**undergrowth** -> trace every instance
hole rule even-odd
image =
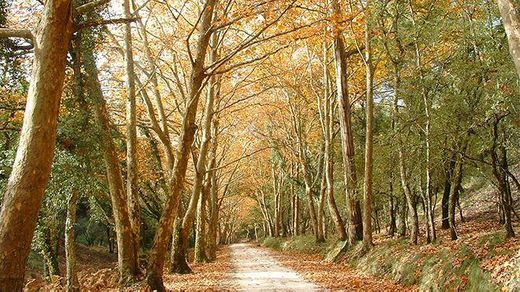
[[[481,267],[482,259],[478,252],[481,248],[488,250],[487,256],[493,256],[497,253],[493,248],[503,242],[503,237],[499,231],[480,237],[475,241],[471,241],[471,246],[462,242],[457,245],[441,245],[437,243],[425,246],[411,246],[407,239],[391,239],[383,241],[367,253],[363,253],[361,244],[349,246],[339,261],[356,269],[360,274],[387,278],[406,286],[414,286],[423,291],[452,291],[456,290],[475,291],[497,291],[501,289],[493,281],[490,273]],[[325,257],[330,250],[338,246],[338,241],[330,239],[322,243],[316,243],[312,236],[299,236],[291,238],[265,238],[262,243],[263,246],[278,250],[314,254],[319,254]]]

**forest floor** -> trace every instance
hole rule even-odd
[[[282,252],[263,247],[256,247],[254,252],[268,255],[274,263],[280,266],[288,268],[296,272],[307,281],[313,283],[318,286],[323,290],[360,291],[405,291],[414,290],[414,287],[406,287],[394,283],[390,280],[379,277],[372,277],[363,275],[357,271],[343,264],[337,263],[332,263],[325,261],[321,255],[298,252]]]
[[[276,259],[274,255],[266,250],[250,244],[235,244],[230,246],[232,253],[232,262],[234,267],[233,278],[239,285],[239,289],[244,291],[259,290],[273,290],[296,291],[318,291],[323,289],[311,282],[307,281],[294,271],[284,266],[281,262]]]
[[[164,284],[168,291],[293,291],[322,291],[326,289],[343,290],[383,291],[394,290],[406,290],[403,286],[397,285],[388,280],[380,278],[363,276],[345,265],[328,263],[316,255],[279,252],[253,244],[236,244],[220,247],[215,262],[206,264],[191,264],[194,273],[188,275],[164,274]],[[78,246],[79,279],[82,291],[120,291],[117,281],[116,257],[100,250]],[[56,276],[49,281],[42,278],[36,271],[29,272],[25,291],[64,291],[64,277]],[[123,290],[125,291],[146,291],[140,282],[132,287]]]

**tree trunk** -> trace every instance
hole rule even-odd
[[[44,276],[50,280],[52,280],[52,276],[59,275],[58,256],[58,249],[57,251],[58,243],[58,239],[56,227],[44,227],[43,232],[43,237],[41,240],[42,249],[41,250],[41,254],[44,260],[43,271]]]
[[[342,149],[344,170],[345,192],[348,205],[348,217],[347,215],[349,241],[352,243],[362,239],[363,231],[361,213],[361,206],[357,194],[357,181],[353,134],[351,122],[351,109],[350,100],[348,95],[347,74],[347,59],[343,36],[341,31],[338,25],[333,25],[334,46],[336,66],[337,97],[339,106],[339,114]],[[337,0],[331,1],[332,14],[336,17],[341,17],[341,7]]]
[[[273,184],[274,208],[274,221],[273,219],[274,232],[273,237],[279,237],[281,233],[281,227],[282,229],[281,222],[281,191],[283,179],[282,175],[276,173],[276,165],[273,163],[271,167]]]
[[[502,198],[502,203],[504,211],[505,218],[504,227],[506,234],[506,239],[510,238],[515,237],[515,234],[512,222],[512,217],[513,201],[512,197],[511,188],[508,175],[504,172],[509,170],[509,166],[507,158],[507,153],[505,145],[501,145],[502,158],[503,180],[504,192]]]
[[[400,168],[401,184],[403,189],[404,195],[405,193],[406,204],[408,208],[408,213],[410,221],[410,237],[412,245],[416,245],[418,241],[418,220],[416,202],[416,197],[414,193],[410,189],[406,168],[405,159],[403,151],[402,146],[399,146],[399,164]]]
[[[47,0],[32,43],[35,47],[30,86],[25,109],[23,124],[16,156],[6,189],[0,213],[0,277],[0,291],[21,291],[24,284],[25,269],[37,220],[38,214],[49,177],[55,147],[56,133],[60,101],[63,89],[67,53],[70,42],[72,30],[72,5],[70,0]]]
[[[321,178],[320,191],[318,199],[318,208],[317,213],[318,227],[318,231],[320,235],[324,240],[325,238],[325,215],[324,210],[326,195],[326,178],[324,174],[323,174],[325,166],[324,163],[323,159],[320,160],[322,160],[320,164],[323,165],[320,167],[321,171]]]
[[[309,169],[307,153],[307,142],[303,139],[304,131],[300,115],[296,111],[295,105],[291,101],[291,97],[288,92],[287,95],[291,116],[293,129],[296,136],[297,142],[298,160],[302,168],[305,191],[305,195],[307,199],[307,205],[314,235],[315,235],[316,242],[323,242],[324,240],[323,234],[320,225],[318,211],[316,208],[314,200],[315,193],[312,188],[313,182],[312,184],[311,172]]]
[[[201,89],[205,77],[204,67],[208,46],[211,36],[211,27],[213,11],[217,0],[207,0],[202,13],[200,24],[200,36],[196,48],[197,54],[192,64],[193,65],[189,85],[189,99],[182,125],[175,166],[169,180],[169,185],[170,193],[165,203],[163,211],[157,229],[152,247],[149,253],[147,276],[147,282],[152,290],[165,291],[162,278],[165,259],[167,253],[169,238],[172,232],[174,218],[177,217],[177,212],[181,197],[181,192],[184,187],[184,183],[191,146],[193,142],[196,129],[195,121]]]
[[[80,287],[77,275],[76,265],[75,234],[74,230],[76,222],[76,213],[77,205],[79,197],[79,190],[73,189],[68,198],[66,219],[65,226],[65,246],[66,268],[66,291],[71,292],[79,291]]]
[[[211,180],[210,175],[207,175],[207,183],[204,187],[201,193],[201,196],[198,203],[197,208],[195,237],[194,258],[194,263],[201,263],[208,262],[208,258],[207,258],[206,254],[205,231],[206,227],[205,225],[206,203],[211,187],[210,182]]]
[[[389,215],[390,215],[388,231],[387,235],[390,237],[394,236],[397,229],[396,216],[396,205],[399,205],[395,203],[394,202],[393,187],[393,183],[391,180],[390,185],[390,194],[389,207],[388,205],[389,211]]]
[[[200,253],[202,256],[202,250],[204,253],[204,261],[214,261],[216,258],[216,253],[217,231],[216,227],[218,224],[218,190],[216,172],[214,169],[216,166],[216,160],[218,144],[217,134],[218,132],[218,121],[213,120],[211,129],[212,133],[212,142],[209,160],[208,172],[207,173],[206,201],[209,203],[208,208],[208,213],[209,225],[207,229],[207,237],[200,233],[201,241],[199,244]],[[197,262],[197,251],[194,258]],[[205,224],[205,220],[202,220],[201,224]],[[197,216],[202,216],[205,214],[200,214]],[[197,240],[196,242],[196,251],[197,249]]]
[[[126,121],[127,138],[126,139],[127,187],[127,201],[130,221],[136,248],[139,252],[140,242],[140,223],[141,225],[139,198],[136,150],[137,146],[137,131],[136,102],[135,75],[132,44],[131,22],[126,22],[125,27],[125,35],[124,39],[125,47],[125,54],[127,81]],[[124,14],[127,19],[133,18],[130,11],[130,0],[124,0]]]
[[[299,236],[300,234],[300,217],[299,219],[300,211],[300,205],[299,198],[295,193],[294,200],[294,211],[293,224],[294,234],[295,236]]]
[[[366,86],[366,131],[365,154],[364,184],[363,219],[363,249],[366,251],[370,249],[373,245],[372,238],[372,184],[373,162],[373,144],[374,112],[373,89],[374,69],[372,63],[371,35],[369,21],[367,13],[369,12],[369,2],[367,0],[365,10],[365,48]]]
[[[512,199],[510,185],[508,176],[506,172],[509,169],[506,149],[503,140],[500,146],[498,146],[499,135],[498,130],[498,126],[502,118],[499,117],[495,119],[493,126],[493,142],[491,152],[493,174],[498,183],[498,187],[500,192],[500,199],[499,201],[501,213],[501,223],[503,224],[506,234],[506,238],[511,238],[515,236],[514,230],[512,224]],[[501,158],[499,159],[497,148],[500,148],[501,154]]]
[[[455,164],[454,172],[453,172],[450,191],[449,212],[450,234],[452,240],[457,240],[458,238],[456,227],[456,207],[459,187],[462,181],[462,175],[463,161],[468,142],[468,133],[462,143],[462,147],[460,147],[460,153],[456,153]]]
[[[502,20],[508,39],[510,53],[513,59],[516,68],[517,73],[520,77],[520,14],[518,5],[515,5],[514,0],[497,0],[498,5],[502,18]]]
[[[451,187],[451,183],[454,169],[455,169],[455,154],[452,154],[450,159],[445,168],[445,177],[444,190],[441,205],[442,203],[442,222],[441,229],[449,229],[450,224],[449,223],[449,200]]]
[[[400,73],[396,65],[396,72],[394,81],[394,85],[396,93],[394,97],[393,108],[393,120],[395,124],[395,132],[397,136],[398,144],[397,142],[399,164],[400,180],[405,197],[405,203],[403,203],[403,209],[406,204],[408,209],[408,213],[410,220],[410,236],[412,244],[416,245],[418,236],[418,220],[415,200],[416,202],[415,194],[412,193],[410,189],[406,167],[404,150],[401,134],[402,129],[398,125],[397,118],[399,113],[398,106],[400,83]],[[400,233],[400,236],[404,236],[405,230],[405,219],[401,218],[402,222]],[[402,213],[401,217],[404,217]]]
[[[430,138],[431,126],[431,106],[429,101],[428,92],[423,84],[420,84],[425,116],[426,118],[424,131],[425,137],[425,169],[426,181],[425,190],[422,197],[423,197],[425,206],[424,211],[426,221],[427,235],[427,239],[428,243],[436,239],[436,235],[433,208],[431,198],[432,193],[431,190],[431,144]],[[419,74],[421,82],[424,82],[424,74],[422,66],[422,59],[421,52],[418,41],[418,36],[414,34],[415,62],[416,68]],[[415,15],[411,2],[409,3],[411,18],[413,25],[416,26]],[[422,189],[422,183],[420,187]]]
[[[403,198],[403,202],[400,205],[401,207],[399,211],[399,215],[398,234],[400,238],[402,238],[406,236],[407,225],[406,221],[407,213],[408,208],[407,207],[406,200],[407,199]]]
[[[211,176],[211,185],[209,201],[209,221],[207,241],[207,255],[209,261],[215,261],[216,259],[217,242],[218,214],[218,180],[214,172]],[[217,145],[216,134],[218,131],[218,124],[215,120],[213,123],[213,133],[214,140],[212,150],[212,165],[216,165],[216,157]]]
[[[171,260],[170,273],[185,274],[192,273],[192,269],[189,266],[187,258],[188,247],[189,233],[191,228],[184,228],[184,219],[180,218],[175,219],[174,226],[173,238],[172,243]]]
[[[82,42],[83,61],[85,72],[85,83],[91,97],[95,113],[100,145],[103,153],[109,187],[116,232],[118,255],[119,281],[123,284],[127,284],[132,283],[139,272],[137,255],[138,253],[131,227],[130,219],[121,172],[117,150],[111,134],[111,129],[108,111],[99,80],[93,48],[94,44],[86,42]]]
[[[189,233],[194,221],[202,190],[204,177],[206,170],[206,161],[211,139],[211,126],[214,113],[214,105],[217,94],[217,82],[214,77],[211,77],[210,83],[206,100],[203,125],[201,145],[195,168],[195,179],[189,204],[183,219],[180,235],[180,246],[171,245],[173,250],[179,248],[181,250],[172,252],[172,258],[170,271],[176,273],[184,274],[193,272],[188,265],[186,257],[188,245]],[[216,45],[217,41],[214,34],[211,42],[215,44],[210,53],[210,57],[211,63],[215,62],[218,58]]]

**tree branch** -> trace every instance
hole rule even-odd
[[[95,0],[88,3],[77,7],[75,10],[77,14],[84,14],[91,11],[100,6],[106,4],[110,2],[110,0]]]
[[[133,22],[137,20],[137,18],[115,18],[117,19],[112,19],[102,20],[94,22],[89,22],[83,23],[79,25],[76,27],[76,31],[89,27],[107,25],[116,24],[120,24],[124,23]]]
[[[32,32],[30,30],[24,29],[18,29],[0,28],[0,39],[3,38],[23,38],[32,41],[34,40],[34,36]]]

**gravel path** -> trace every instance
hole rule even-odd
[[[314,284],[307,281],[294,271],[282,265],[265,251],[257,248],[253,245],[247,244],[235,244],[231,246],[231,257],[234,270],[234,278],[239,286],[239,291],[250,291],[254,290],[259,291],[320,291],[325,290]]]

